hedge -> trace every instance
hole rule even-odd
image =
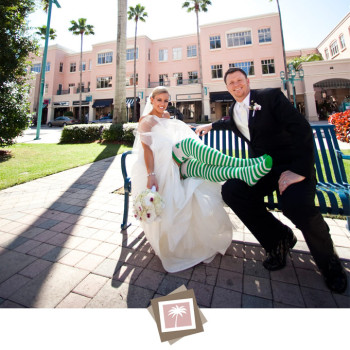
[[[98,141],[102,141],[113,142],[118,141],[129,144],[133,143],[135,137],[134,134],[137,128],[138,123],[116,124],[99,124],[85,124],[77,125],[65,126],[61,134],[60,143],[88,143]]]

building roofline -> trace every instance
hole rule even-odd
[[[229,20],[218,22],[211,23],[200,25],[200,29],[201,28],[225,24],[236,23],[241,22],[248,21],[260,18],[266,18],[278,16],[278,12],[273,12],[275,13],[270,13],[259,15],[252,16],[248,17],[240,18]]]
[[[350,19],[350,12],[348,12],[345,16],[333,29],[321,42],[317,47],[317,49],[325,43],[333,34],[349,17]]]

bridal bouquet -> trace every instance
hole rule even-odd
[[[140,193],[136,198],[133,205],[134,213],[134,217],[139,220],[149,223],[154,221],[161,213],[165,203],[157,191],[156,193],[156,189],[153,185],[152,189],[147,189]]]

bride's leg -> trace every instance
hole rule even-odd
[[[219,151],[200,142],[192,138],[187,138],[173,146],[173,157],[177,163],[181,163],[187,159],[192,157],[203,163],[212,165],[238,167],[249,166],[263,162],[267,155],[262,156],[257,158],[246,159],[242,159],[228,156]]]
[[[214,182],[220,182],[225,181],[232,178],[237,178],[242,180],[250,186],[254,185],[265,175],[271,170],[272,166],[272,158],[268,155],[263,161],[257,164],[249,166],[243,167],[219,166],[215,166],[202,163],[194,159],[189,159],[182,164],[180,168],[180,171],[183,178],[192,177],[199,177]]]

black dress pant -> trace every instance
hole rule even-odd
[[[268,195],[278,188],[278,181],[280,174],[271,172],[260,180],[257,184],[251,187],[241,180],[235,179],[228,180],[222,187],[222,196],[224,201],[237,215],[265,249],[267,252],[275,248],[280,240],[285,237],[288,227],[278,220],[273,214],[268,211],[264,202],[264,196]],[[314,202],[316,191],[316,180],[312,179],[306,179],[301,182],[290,185],[283,193],[280,199],[283,214],[293,222],[297,228],[301,230],[305,238],[305,240],[316,263],[320,269],[325,268],[329,260],[335,254],[333,243],[329,232],[329,228],[318,208],[316,208]]]

